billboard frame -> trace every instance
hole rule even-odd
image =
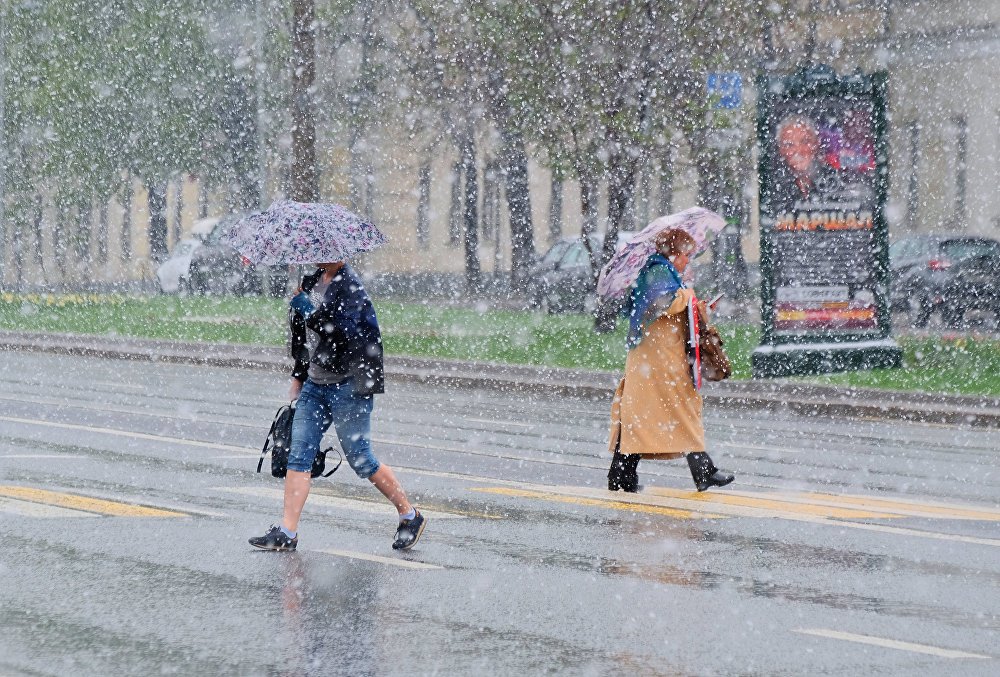
[[[761,342],[751,355],[753,377],[776,377],[902,366],[902,350],[892,338],[889,299],[888,227],[885,210],[888,193],[888,74],[884,70],[867,75],[859,72],[840,78],[830,66],[819,65],[787,75],[760,74],[757,79],[757,118],[760,244],[761,296]],[[775,244],[772,236],[775,220],[771,208],[773,189],[772,170],[776,145],[771,120],[776,107],[790,101],[807,101],[822,98],[838,98],[849,101],[867,99],[872,105],[875,169],[872,238],[872,267],[877,329],[844,337],[822,332],[781,335],[775,331]]]

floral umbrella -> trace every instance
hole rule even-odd
[[[307,264],[340,261],[358,253],[370,251],[384,244],[388,239],[374,225],[366,222],[358,215],[337,204],[303,203],[287,200],[273,202],[267,210],[250,215],[233,224],[225,234],[225,238],[244,257],[254,264]]]
[[[707,245],[710,233],[718,233],[725,225],[725,220],[715,212],[699,207],[694,207],[677,213],[658,218],[652,222],[614,255],[602,270],[598,281],[597,290],[599,295],[608,299],[617,298],[624,294],[634,283],[647,260],[656,250],[655,240],[658,235],[669,230],[680,229],[692,236],[696,244],[695,253],[703,251]]]

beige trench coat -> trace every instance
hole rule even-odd
[[[641,342],[627,354],[625,370],[612,403],[609,451],[614,451],[620,440],[620,451],[624,454],[640,454],[644,457],[676,458],[690,452],[706,451],[702,415],[702,398],[693,385],[685,348],[687,324],[685,311],[695,291],[680,288],[667,308],[660,307],[660,316],[650,324]]]

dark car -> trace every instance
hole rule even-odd
[[[1000,253],[990,253],[972,256],[953,264],[951,278],[942,288],[940,309],[942,320],[949,328],[960,328],[965,326],[967,312],[972,311],[983,311],[992,313],[1000,325]]]
[[[595,278],[589,253],[582,237],[562,238],[554,243],[538,261],[531,271],[530,301],[533,307],[552,313],[565,312],[584,312],[592,310],[595,302],[594,287]],[[603,236],[597,235],[591,237],[590,243],[592,251],[599,257],[603,243]],[[618,247],[622,246],[634,233],[624,232],[618,234]]]
[[[910,313],[911,323],[917,327],[925,327],[934,312],[941,312],[943,321],[950,326],[960,324],[965,312],[965,302],[957,306],[945,304],[946,299],[951,303],[955,303],[965,282],[974,278],[981,284],[981,276],[976,265],[966,262],[983,257],[1000,257],[1000,241],[981,237],[932,235],[907,238],[890,245],[891,291],[892,308]]]
[[[257,266],[245,263],[242,256],[234,249],[223,241],[223,233],[241,215],[230,215],[219,220],[204,240],[203,244],[192,253],[187,280],[191,291],[204,294],[233,294],[244,295],[268,293],[273,296],[282,296],[286,292],[289,278],[287,266]]]

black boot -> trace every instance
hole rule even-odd
[[[614,452],[610,468],[608,474],[608,491],[616,491],[622,489],[622,480],[625,469],[625,461],[626,457],[616,448]]]
[[[616,447],[608,474],[608,490],[613,491],[621,490],[627,492],[634,493],[639,490],[637,470],[638,463],[641,458],[640,454],[632,454],[628,455],[622,454]]]
[[[621,477],[621,489],[625,492],[634,493],[638,492],[640,488],[637,471],[638,464],[641,459],[641,454],[630,454],[624,456],[624,470]]]
[[[687,454],[687,459],[697,491],[702,492],[714,486],[722,487],[734,481],[734,475],[717,469],[708,454],[704,452],[695,452]]]

